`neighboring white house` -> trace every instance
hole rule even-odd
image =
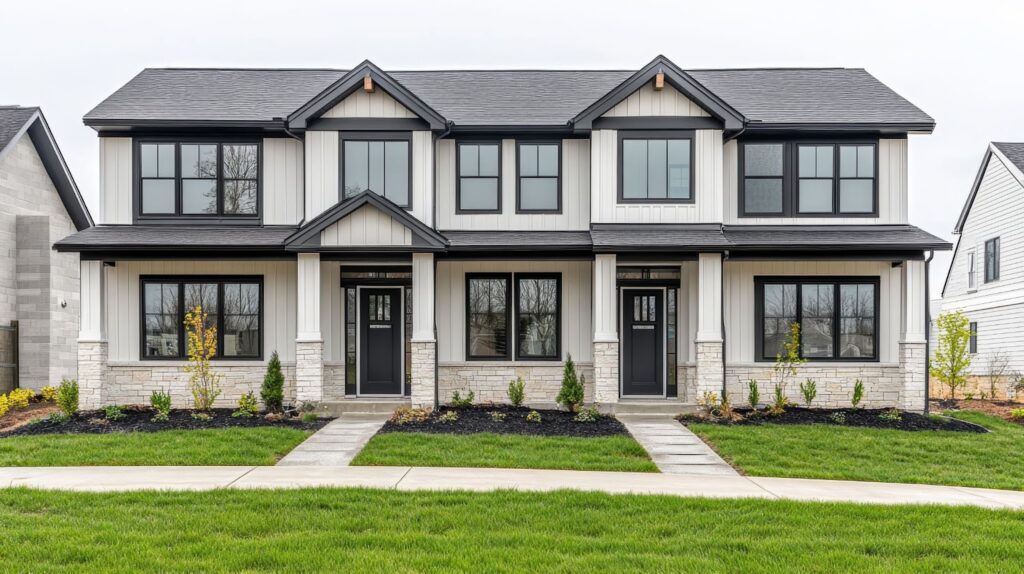
[[[79,321],[79,259],[76,253],[56,253],[51,248],[53,243],[73,232],[90,226],[92,221],[40,109],[35,107],[0,106],[0,393],[16,385],[34,389],[58,383],[64,377],[75,378],[77,369],[77,341]]]
[[[215,314],[221,344],[216,366],[225,376],[223,405],[259,384],[269,354],[279,352],[286,374],[288,400],[316,402],[335,411],[383,401],[428,405],[449,399],[454,390],[473,390],[478,400],[504,401],[509,380],[521,375],[531,404],[552,404],[569,354],[586,377],[586,400],[607,407],[676,409],[711,391],[743,401],[752,378],[770,395],[773,360],[792,322],[803,324],[801,377],[817,378],[819,405],[847,405],[856,378],[867,383],[867,404],[925,408],[926,254],[952,245],[909,224],[908,135],[931,133],[934,120],[861,68],[684,70],[660,56],[638,70],[385,71],[367,61],[351,70],[295,69],[146,69],[85,115],[100,137],[100,224],[56,243],[59,251],[82,253],[83,301],[79,372],[83,405],[146,402],[153,389],[169,389],[178,404],[188,400],[181,321],[185,308],[199,303]]]
[[[986,151],[978,173],[954,230],[958,238],[942,293],[941,310],[945,312],[961,311],[968,317],[973,333],[971,351],[974,356],[971,368],[972,374],[980,376],[988,375],[989,365],[997,354],[1002,354],[1009,362],[1009,371],[1024,372],[1024,219],[1024,143],[991,143]],[[979,389],[987,391],[987,384],[983,383]]]

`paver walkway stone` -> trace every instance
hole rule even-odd
[[[738,472],[734,469],[690,430],[675,420],[672,415],[661,414],[629,415],[624,414],[616,416],[638,442],[647,450],[656,466],[662,473],[725,476],[739,476]]]
[[[368,441],[381,427],[390,415],[382,414],[344,413],[342,416],[329,423],[295,448],[278,462],[278,466],[347,466]]]

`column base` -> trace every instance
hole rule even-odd
[[[699,400],[707,393],[714,393],[721,398],[724,379],[722,366],[723,350],[723,343],[719,341],[697,341],[696,346],[696,373],[693,388],[695,392],[694,400]]]
[[[296,346],[296,400],[300,403],[316,403],[323,400],[323,341],[297,341]]]
[[[900,394],[900,405],[903,410],[915,412],[924,412],[926,406],[925,385],[926,368],[925,361],[925,342],[917,343],[901,342],[899,351],[900,369],[903,378]]]
[[[594,368],[594,402],[600,404],[611,404],[619,402],[619,343],[615,341],[593,342]]]
[[[78,366],[79,406],[80,410],[93,410],[104,406],[104,387],[106,383],[108,364],[108,343],[104,341],[78,341]]]
[[[411,346],[411,353],[412,357],[411,370],[410,398],[412,406],[418,408],[432,407],[434,403],[434,394],[436,382],[436,341],[412,341]]]

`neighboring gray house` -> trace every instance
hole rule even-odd
[[[968,318],[973,332],[971,351],[974,355],[971,370],[974,375],[987,375],[995,354],[1001,354],[1009,361],[1008,371],[1024,372],[1024,223],[1020,220],[1024,214],[1024,143],[991,143],[985,153],[977,175],[954,230],[958,238],[942,293],[941,311],[962,311]],[[983,381],[979,390],[989,391],[987,381]],[[999,392],[1005,392],[1005,385],[1000,385]]]
[[[196,303],[216,314],[226,405],[258,385],[271,352],[278,351],[286,372],[288,400],[320,402],[327,410],[362,409],[382,401],[428,405],[470,389],[480,401],[504,401],[509,380],[523,376],[529,403],[552,404],[569,354],[586,376],[586,399],[610,410],[678,410],[710,390],[743,403],[749,379],[758,379],[769,396],[772,360],[791,321],[804,325],[802,377],[817,378],[820,405],[847,405],[854,380],[865,380],[868,404],[925,408],[926,252],[952,247],[908,221],[908,134],[928,134],[935,126],[930,117],[860,68],[684,70],[660,56],[638,70],[384,71],[368,61],[350,69],[145,69],[84,116],[100,142],[100,224],[58,242],[57,250],[82,254],[82,317],[79,374],[84,405],[146,402],[153,389],[168,388],[179,405],[188,402],[182,315]]]
[[[73,232],[83,230],[93,224],[91,218],[40,109],[35,107],[0,106],[0,365],[0,392],[5,392],[15,385],[34,389],[57,383],[64,377],[75,378],[77,369],[77,342],[79,319],[79,263],[77,254],[52,251],[53,243]]]

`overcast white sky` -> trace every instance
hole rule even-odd
[[[316,2],[265,0],[142,2],[59,2],[35,0],[2,4],[5,54],[0,59],[0,104],[41,105],[91,209],[97,211],[98,163],[97,136],[80,121],[84,114],[145,67],[184,66],[347,68],[367,58],[386,69],[498,68],[638,68],[661,52],[684,68],[827,66],[862,67],[937,119],[935,134],[910,138],[910,215],[913,224],[952,241],[951,231],[988,141],[1024,141],[1024,83],[1023,2],[986,0],[961,3],[930,1],[667,1],[570,2],[523,0],[508,3],[443,1]],[[939,290],[950,255],[939,253],[933,266],[933,294]]]

